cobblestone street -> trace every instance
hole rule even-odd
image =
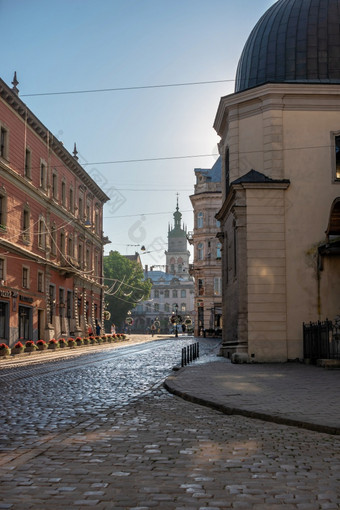
[[[61,366],[59,371],[46,373],[40,377],[29,371],[28,377],[2,384],[2,407],[9,412],[1,417],[1,475],[0,508],[18,509],[81,509],[91,507],[114,510],[248,509],[263,510],[281,509],[318,510],[338,509],[340,505],[340,437],[254,420],[239,416],[229,416],[185,401],[168,393],[160,383],[165,374],[161,365],[144,387],[142,372],[151,370],[152,361],[157,354],[147,351],[116,360],[93,358],[93,362],[74,368]],[[134,385],[129,383],[130,377],[125,371],[127,358],[135,373]]]

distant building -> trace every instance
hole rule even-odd
[[[13,345],[17,341],[58,338],[62,336],[85,334],[89,325],[102,321],[104,291],[102,283],[103,269],[102,264],[103,246],[108,240],[104,238],[102,228],[103,204],[109,199],[78,162],[76,148],[72,156],[47,128],[39,120],[18,97],[16,76],[11,89],[0,79],[0,341]]]
[[[223,240],[223,355],[258,362],[281,362],[304,357],[303,322],[333,319],[339,314],[340,290],[340,82],[340,13],[338,0],[280,0],[271,6],[257,23],[246,43],[239,62],[234,93],[221,98],[214,126],[221,139],[219,145],[222,162],[222,178],[223,188],[222,205],[217,217],[220,221]]]
[[[194,276],[195,284],[195,335],[206,333],[217,335],[222,335],[222,285],[221,244],[217,236],[221,226],[215,217],[221,206],[221,158],[219,157],[211,169],[195,169],[196,180],[195,193],[189,197],[193,206],[194,220],[194,231],[188,234],[189,243],[194,246],[194,262],[190,269],[190,273]]]
[[[190,252],[187,248],[187,231],[181,224],[182,213],[180,213],[177,200],[177,206],[174,215],[174,226],[169,225],[168,234],[168,248],[165,252],[166,258],[166,265],[163,271],[145,267],[145,279],[150,279],[153,285],[149,299],[139,304],[132,312],[132,316],[134,320],[134,329],[138,331],[144,331],[151,327],[153,322],[158,319],[162,331],[169,332],[171,325],[169,320],[172,314],[177,310],[180,316],[193,319],[194,307],[194,283],[192,278],[189,274],[189,262]]]

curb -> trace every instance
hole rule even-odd
[[[170,376],[163,383],[164,388],[171,393],[187,401],[217,410],[227,415],[239,415],[254,419],[258,419],[263,421],[272,422],[278,424],[296,427],[332,435],[340,435],[340,427],[334,427],[298,420],[276,416],[265,413],[253,411],[232,407],[226,405],[203,399],[182,391],[176,389],[171,386],[171,381],[175,376]]]

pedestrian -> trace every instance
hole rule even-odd
[[[156,330],[156,327],[153,323],[151,326],[151,331],[152,337],[153,337]]]
[[[98,321],[96,321],[96,335],[99,336],[100,336],[101,331],[101,327]]]
[[[117,334],[116,333],[116,331],[115,324],[112,323],[111,326],[111,335]]]

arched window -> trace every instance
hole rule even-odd
[[[203,226],[203,212],[198,212],[197,217],[197,228],[202,228]]]
[[[221,258],[221,251],[222,247],[221,243],[217,243],[216,250],[216,258],[219,259]]]
[[[204,248],[203,243],[199,243],[197,247],[197,254],[198,260],[203,260],[204,254]]]

